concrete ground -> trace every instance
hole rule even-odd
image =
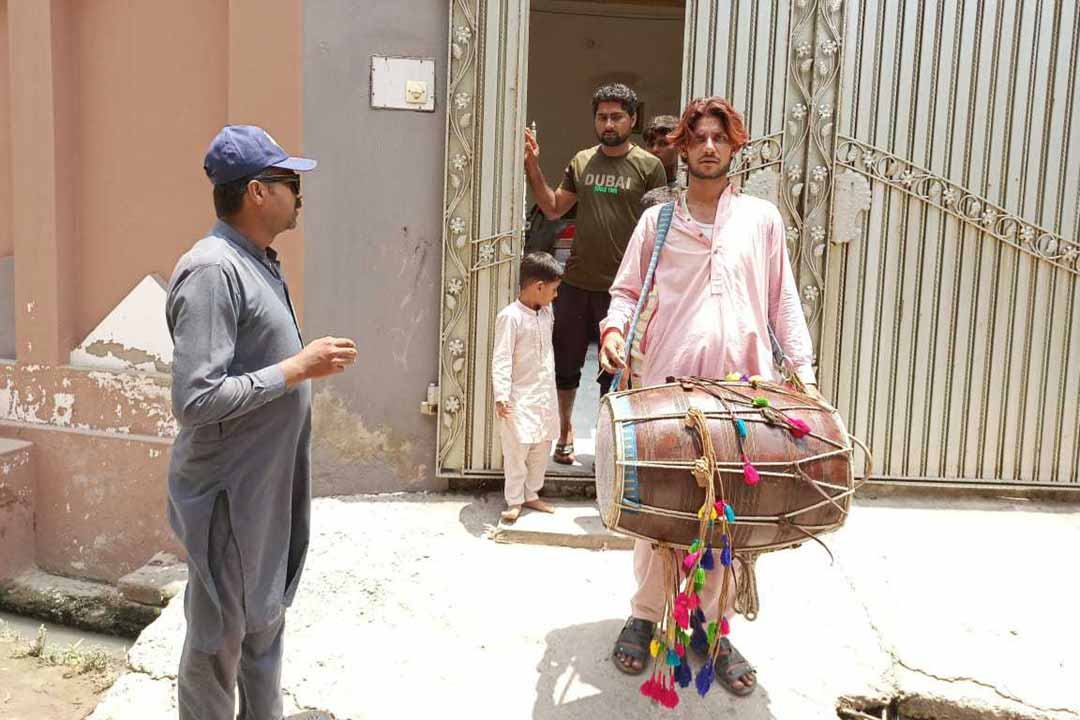
[[[1009,500],[860,499],[846,527],[828,539],[835,563],[814,543],[764,557],[759,564],[761,615],[756,622],[733,622],[733,640],[759,670],[760,686],[750,698],[735,699],[716,687],[704,701],[686,690],[672,718],[835,719],[840,697],[866,698],[883,705],[899,697],[904,718],[1080,718],[1080,579],[1074,557],[1080,545],[1080,507]],[[301,590],[288,618],[284,685],[289,709],[322,707],[342,718],[456,717],[555,720],[658,717],[668,712],[653,707],[637,693],[641,680],[618,673],[608,655],[626,614],[633,584],[629,552],[498,543],[488,538],[502,505],[498,496],[394,496],[319,499],[314,506],[314,537]],[[174,676],[183,635],[182,602],[174,601],[129,652],[131,671],[116,683],[91,720],[153,720],[176,717]]]

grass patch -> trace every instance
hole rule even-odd
[[[103,674],[119,670],[121,664],[102,649],[91,647],[83,647],[82,639],[65,647],[49,643],[47,629],[42,624],[38,629],[36,637],[30,641],[24,641],[5,627],[0,626],[0,637],[14,641],[15,646],[11,654],[13,658],[36,658],[42,665],[65,668],[72,674],[82,675],[90,673]]]

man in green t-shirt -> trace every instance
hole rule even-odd
[[[628,242],[640,216],[642,196],[650,190],[667,185],[666,171],[658,158],[630,142],[638,105],[637,95],[628,87],[618,83],[601,86],[592,97],[594,128],[600,144],[578,152],[569,163],[558,189],[550,188],[539,166],[539,147],[533,135],[526,130],[524,168],[538,206],[549,220],[559,218],[577,203],[573,246],[554,308],[555,319],[553,339],[560,420],[560,434],[553,459],[564,464],[574,463],[572,416],[574,401],[590,339],[606,315],[610,298],[608,293]],[[607,393],[612,376],[605,374],[600,378],[601,392]]]

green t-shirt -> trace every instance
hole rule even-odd
[[[630,152],[620,157],[611,158],[600,151],[600,145],[578,152],[568,165],[560,187],[577,195],[576,226],[572,248],[563,279],[566,283],[585,290],[607,291],[611,286],[631,235],[642,212],[641,199],[647,191],[667,185],[666,173],[659,159],[637,146],[632,146]]]

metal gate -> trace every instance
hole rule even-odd
[[[872,445],[880,479],[1080,487],[1080,376],[1070,370],[1080,357],[1080,246],[1075,238],[1080,224],[1080,145],[1078,56],[1080,17],[1075,4],[1057,1],[895,0],[699,0],[688,7],[686,95],[723,94],[747,113],[754,140],[742,160],[743,187],[776,202],[788,221],[788,244],[815,340],[821,389],[839,405],[852,430]]]
[[[1075,3],[1052,0],[687,0],[683,97],[723,94],[745,113],[752,140],[732,166],[745,191],[773,200],[786,218],[788,247],[818,355],[819,380],[856,434],[870,441],[881,480],[1080,487],[1080,375],[1069,370],[1080,358],[1080,171],[1080,14]],[[438,471],[480,473],[499,467],[486,379],[494,311],[508,301],[521,207],[520,147],[528,18],[527,0],[453,0],[452,6]]]
[[[496,312],[515,297],[513,286],[520,249],[525,181],[522,168],[529,0],[450,0],[449,81],[447,91],[447,131],[440,358],[439,413],[436,468],[439,475],[482,474],[500,466],[501,460],[490,382],[490,357]]]

